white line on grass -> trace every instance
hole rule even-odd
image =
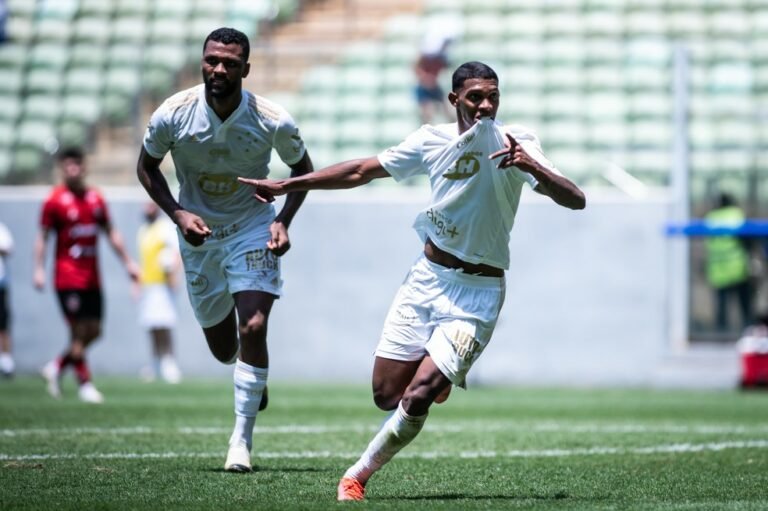
[[[579,424],[550,422],[531,423],[517,422],[455,422],[450,424],[426,424],[425,430],[438,433],[533,432],[551,432],[595,434],[609,433],[620,434],[634,433],[641,434],[669,433],[674,434],[755,434],[768,433],[768,426],[760,425],[753,426],[700,424],[696,425],[611,423],[600,424],[596,423]],[[232,432],[230,427],[198,427],[156,428],[144,426],[131,427],[39,428],[0,429],[0,437],[80,435],[82,434],[105,435],[186,434],[193,435],[227,435]],[[377,431],[380,426],[369,424],[346,424],[337,426],[331,425],[306,425],[256,426],[254,433],[259,434],[304,434],[308,435],[336,433],[368,433]]]
[[[425,459],[446,458],[478,459],[485,458],[527,458],[633,454],[642,455],[649,454],[715,452],[731,449],[768,449],[768,440],[748,440],[723,442],[664,444],[652,446],[628,448],[600,446],[578,449],[513,450],[509,451],[462,451],[454,453],[442,451],[403,452],[398,455],[399,458]],[[20,455],[0,454],[0,461],[32,461],[65,460],[146,459],[211,458],[222,457],[222,452],[210,453],[190,453],[168,452],[166,453],[103,453],[81,454],[64,453],[54,454],[24,454]],[[333,458],[356,459],[359,453],[340,453],[328,451],[288,451],[284,452],[263,452],[256,455],[260,459],[294,459]]]

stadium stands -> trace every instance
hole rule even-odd
[[[700,189],[723,173],[733,173],[743,179],[761,162],[758,153],[768,147],[768,131],[765,127],[768,70],[768,1],[724,2],[601,0],[556,0],[516,3],[499,0],[430,0],[422,16],[402,16],[388,20],[384,37],[350,46],[336,66],[313,69],[303,79],[296,116],[304,128],[306,141],[321,166],[357,150],[358,156],[397,141],[419,124],[411,91],[414,81],[411,69],[421,37],[428,26],[450,17],[461,22],[464,31],[449,52],[453,65],[469,59],[486,61],[498,70],[505,93],[499,118],[533,127],[541,136],[547,153],[581,184],[606,185],[603,171],[616,164],[649,186],[668,186],[672,159],[673,135],[673,52],[679,44],[690,57],[690,132],[692,171]]]
[[[603,171],[616,164],[648,185],[668,185],[672,162],[673,52],[680,45],[690,57],[689,141],[696,191],[723,174],[743,179],[758,166],[766,164],[768,87],[768,3],[764,0],[717,1],[667,0],[552,0],[514,3],[503,0],[429,0],[422,14],[400,15],[384,20],[383,36],[348,44],[335,64],[313,67],[300,78],[298,93],[278,95],[298,120],[318,166],[352,155],[365,155],[396,142],[419,124],[412,91],[414,79],[411,67],[426,28],[447,21],[461,26],[461,35],[449,52],[454,65],[468,59],[488,61],[500,73],[504,98],[499,116],[505,121],[526,124],[539,131],[548,154],[580,184],[605,185]],[[168,3],[145,0],[10,0],[9,40],[0,49],[0,180],[34,176],[47,151],[59,144],[88,141],[96,122],[133,123],[140,93],[162,96],[172,87],[179,71],[199,55],[201,38],[213,27],[228,23],[256,36],[259,20],[291,17],[299,0],[176,0]]]
[[[235,26],[252,36],[257,34],[260,22],[279,16],[290,16],[298,5],[298,0],[179,0],[158,2],[146,0],[8,0],[10,15],[7,28],[10,41],[0,45],[0,169],[0,182],[27,182],[37,179],[39,171],[47,168],[51,152],[61,145],[88,143],[98,123],[132,123],[136,114],[139,95],[147,93],[158,96],[170,92],[178,73],[191,61],[199,59],[201,39],[213,29],[224,24]]]

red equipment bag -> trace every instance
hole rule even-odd
[[[757,387],[768,387],[768,326],[764,325],[756,325],[747,328],[737,343],[740,355],[741,363],[741,379],[740,384],[742,388]]]

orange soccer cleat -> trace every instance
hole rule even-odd
[[[337,491],[337,501],[360,501],[364,500],[365,488],[359,481],[351,477],[342,477],[339,483]]]

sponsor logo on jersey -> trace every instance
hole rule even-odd
[[[221,240],[232,235],[236,233],[240,230],[240,225],[236,223],[226,225],[210,225],[211,233],[210,238],[217,240]]]
[[[209,156],[216,158],[221,158],[230,156],[231,151],[227,148],[214,148],[209,151]]]
[[[198,184],[201,190],[208,195],[213,196],[228,196],[235,192],[239,188],[239,184],[234,176],[224,175],[220,175],[202,174],[198,180]]]
[[[460,149],[468,144],[473,141],[476,135],[477,134],[473,133],[464,138],[464,139],[460,140],[457,145],[457,148]]]
[[[194,295],[198,295],[204,292],[207,288],[209,284],[208,279],[204,276],[194,272],[188,271],[186,274],[187,281],[190,294]]]
[[[450,180],[458,180],[469,179],[478,173],[480,169],[480,161],[478,160],[478,156],[482,156],[482,152],[473,152],[465,152],[456,162],[454,166],[447,172],[443,174],[443,177]]]

